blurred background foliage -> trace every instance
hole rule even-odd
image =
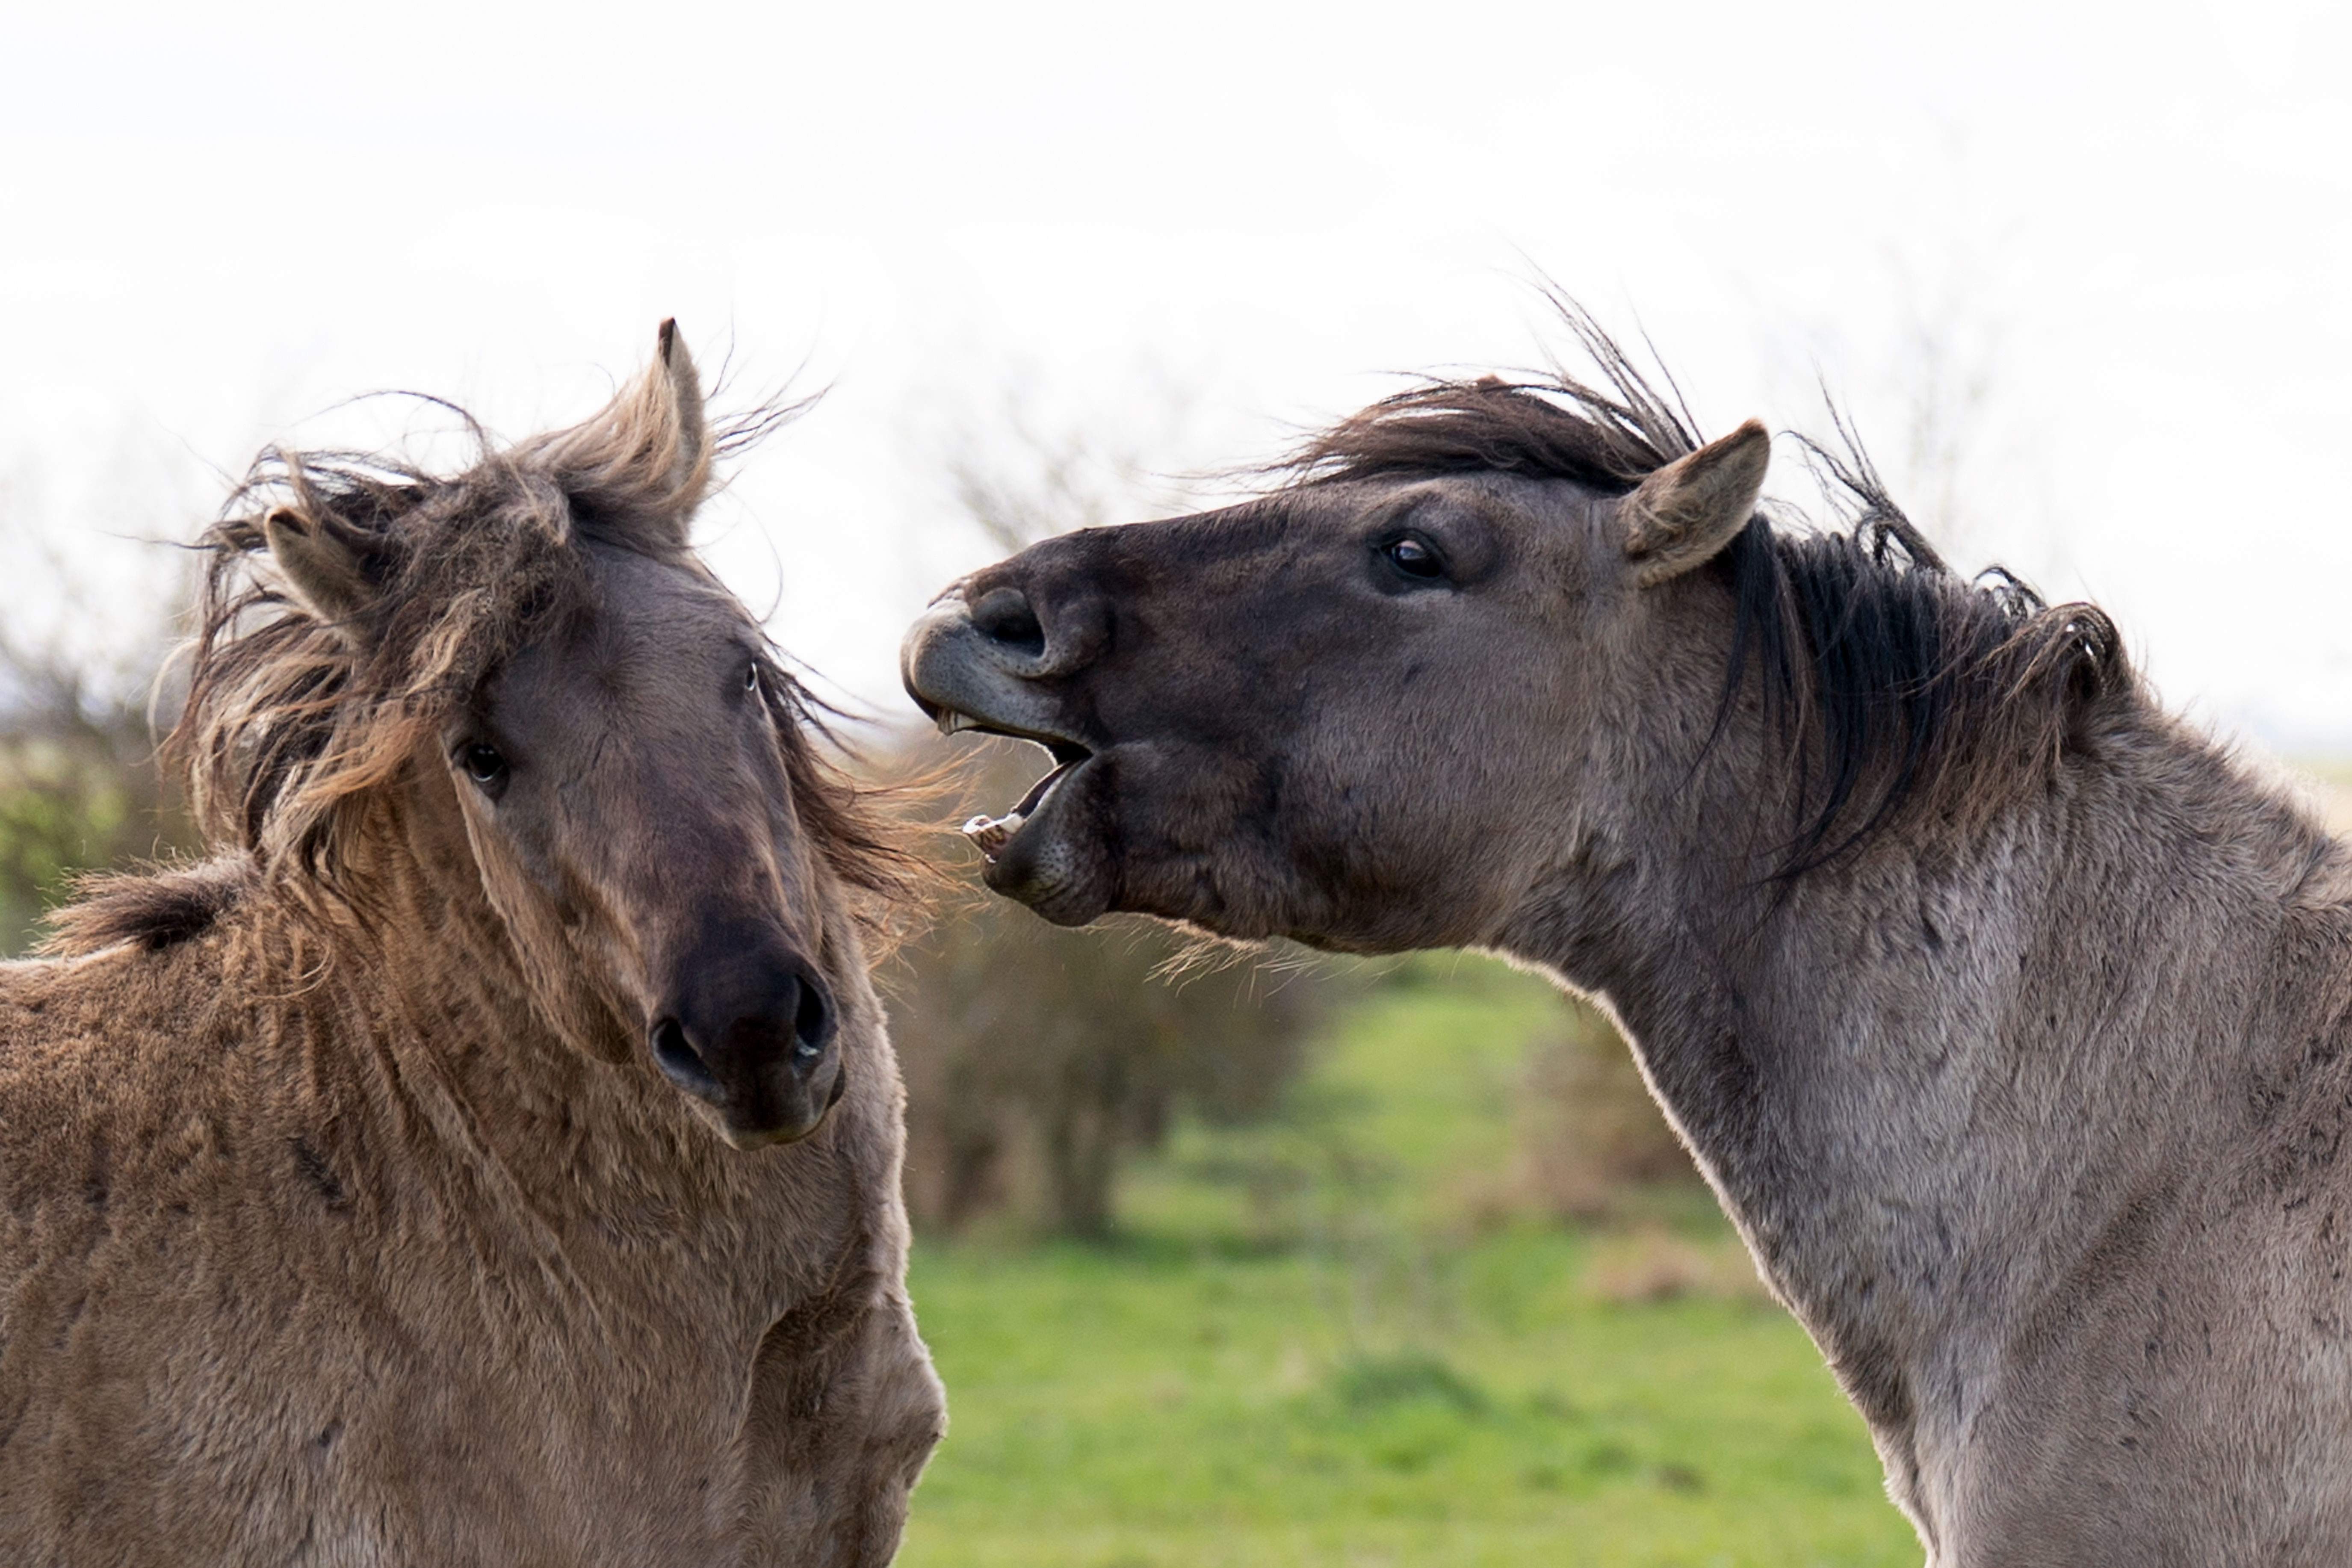
[[[167,723],[176,695],[167,665],[193,591],[188,559],[159,542],[132,571],[97,569],[68,553],[61,536],[46,527],[42,489],[21,476],[1,476],[0,572],[41,587],[20,595],[25,606],[0,626],[0,952],[21,955],[38,939],[43,917],[82,871],[186,852],[194,847],[193,829],[156,757],[157,718]],[[120,487],[107,496],[109,521],[132,520],[143,538],[184,539],[194,533],[198,514],[157,475],[128,464]]]

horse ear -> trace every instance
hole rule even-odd
[[[1711,559],[1731,542],[1753,515],[1769,459],[1769,435],[1762,423],[1750,419],[1732,433],[1653,472],[1622,504],[1626,555],[1634,563],[1635,584],[1646,587],[1664,582]]]
[[[314,519],[293,508],[279,507],[263,519],[262,532],[277,568],[303,606],[355,645],[360,639],[360,622],[378,595],[360,548],[329,520]]]
[[[609,525],[640,532],[648,547],[684,549],[692,517],[710,489],[714,458],[699,377],[674,320],[664,320],[657,330],[655,359],[599,413],[582,424],[527,444],[532,458],[549,472],[573,505],[574,513],[604,514]]]
[[[681,521],[700,501],[709,480],[710,459],[704,402],[698,374],[673,318],[663,321],[657,331],[657,363],[653,374],[660,379],[656,401],[673,435],[674,446],[668,478],[670,489],[677,503]]]

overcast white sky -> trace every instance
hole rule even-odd
[[[2352,494],[2341,481],[2352,342],[2352,29],[2341,6],[1711,5],[954,6],[524,4],[43,5],[0,0],[0,506],[43,525],[86,576],[137,574],[111,533],[183,531],[264,440],[380,433],[382,415],[324,412],[356,392],[401,386],[456,396],[510,435],[583,415],[643,359],[665,314],[750,391],[830,384],[822,406],[758,454],[710,525],[717,559],[793,650],[879,708],[896,711],[895,643],[929,591],[989,552],[955,525],[936,462],[945,429],[988,421],[1010,382],[1047,422],[1131,436],[1168,468],[1254,458],[1393,386],[1392,372],[1529,364],[1546,347],[1538,271],[1659,347],[1711,434],[1748,416],[1819,430],[1818,377],[1852,406],[1885,467],[1963,564],[2004,558],[2056,595],[2093,595],[2116,614],[2169,698],[2291,749],[2352,751]],[[0,612],[35,617],[58,596],[29,558],[0,579]],[[1193,409],[1181,434],[1161,434],[1171,385]]]

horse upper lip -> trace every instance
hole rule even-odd
[[[1082,760],[1093,754],[1095,747],[1064,733],[1015,725],[951,707],[940,706],[936,716],[937,728],[944,737],[969,731],[1030,742],[1047,749],[1058,765]]]
[[[1034,679],[1032,672],[1006,667],[997,646],[974,625],[959,592],[944,595],[910,628],[901,651],[901,673],[908,693],[945,735],[974,731],[1028,741],[1048,751],[1059,765],[1092,757],[1097,746],[1072,732],[1059,693]]]

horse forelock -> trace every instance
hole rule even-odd
[[[1785,880],[1840,857],[1927,809],[1967,820],[2011,798],[2084,739],[2091,709],[2141,689],[2112,620],[2087,602],[2049,605],[2019,577],[1995,566],[1971,581],[1953,573],[1892,500],[1856,437],[1840,417],[1838,450],[1805,444],[1851,514],[1842,527],[1778,526],[1760,513],[1711,566],[1735,604],[1733,635],[1716,721],[1717,735],[1752,679],[1794,773],[1794,816],[1772,875]],[[1570,482],[1604,495],[1621,495],[1699,443],[1670,377],[1663,393],[1591,318],[1563,301],[1567,327],[1601,374],[1598,387],[1559,369],[1543,376],[1429,380],[1382,400],[1308,438],[1273,468],[1287,489],[1492,471]]]
[[[545,474],[493,453],[452,479],[351,454],[268,452],[200,544],[209,552],[186,703],[172,741],[206,837],[243,848],[269,871],[297,863],[319,881],[334,882],[358,834],[366,832],[368,795],[401,773],[423,740],[450,720],[502,657],[586,603],[586,585],[562,493]],[[332,624],[287,588],[271,570],[261,520],[284,504],[335,530],[365,563],[373,592],[368,608],[352,626]]]
[[[1510,381],[1489,375],[1474,380],[1431,380],[1384,398],[1304,441],[1274,470],[1300,487],[1386,478],[1412,478],[1469,472],[1503,472],[1570,480],[1608,495],[1630,491],[1646,476],[1698,445],[1677,416],[1637,382],[1624,397],[1601,392],[1570,379]]]

